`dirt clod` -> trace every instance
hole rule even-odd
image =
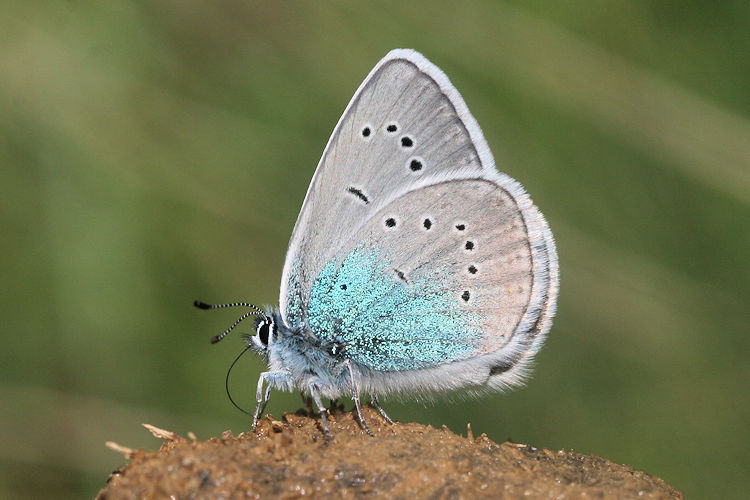
[[[446,429],[438,429],[414,423],[390,425],[368,406],[364,413],[375,436],[370,438],[359,426],[355,414],[335,409],[329,418],[333,438],[327,441],[323,436],[319,420],[301,412],[285,415],[280,422],[268,416],[259,423],[257,431],[234,435],[229,431],[203,442],[184,438],[165,430],[166,440],[159,451],[151,452],[140,450],[130,454],[131,462],[113,473],[97,499],[166,498],[289,498],[309,497],[344,498],[362,496],[393,498],[597,498],[682,499],[683,495],[660,479],[627,466],[617,465],[603,458],[562,451],[554,452],[515,443],[496,444],[483,435],[475,439],[459,436]]]

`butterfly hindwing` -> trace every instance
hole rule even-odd
[[[518,202],[508,191],[491,180],[474,177],[439,181],[406,193],[381,209],[349,239],[314,282],[308,304],[308,326],[318,337],[346,344],[348,357],[366,367],[380,371],[418,369],[495,352],[508,343],[519,330],[528,331],[539,314],[530,310],[540,308],[545,300],[546,269],[533,273],[535,256]]]

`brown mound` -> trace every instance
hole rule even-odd
[[[483,435],[478,438],[458,436],[446,428],[438,429],[414,423],[389,425],[372,408],[365,408],[365,415],[375,435],[371,438],[361,430],[354,413],[335,410],[330,417],[332,440],[324,439],[319,420],[301,412],[285,415],[280,422],[267,417],[260,422],[257,431],[233,436],[229,430],[220,437],[201,442],[180,437],[166,431],[150,430],[166,440],[158,452],[121,450],[133,460],[110,476],[107,486],[97,495],[98,499],[167,498],[294,498],[305,496],[336,498],[360,496],[395,498],[635,498],[644,499],[683,498],[682,494],[658,478],[602,458],[561,451],[556,452],[508,442],[498,445]]]

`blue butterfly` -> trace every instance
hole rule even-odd
[[[253,424],[255,428],[273,389],[301,391],[310,395],[318,410],[327,436],[329,431],[323,398],[353,397],[363,429],[370,432],[361,410],[360,395],[370,395],[373,405],[392,423],[377,401],[379,395],[460,390],[471,393],[505,389],[522,384],[554,317],[559,285],[558,263],[553,237],[545,220],[518,182],[496,170],[491,152],[475,119],[446,75],[417,51],[397,48],[386,55],[361,84],[336,126],[313,177],[291,238],[282,275],[279,309],[263,310],[250,304],[196,305],[205,309],[241,305],[252,309],[212,342],[218,342],[244,318],[256,315],[256,332],[247,343],[268,360],[269,370],[259,375]]]

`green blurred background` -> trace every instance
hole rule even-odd
[[[447,72],[481,125],[501,169],[523,183],[548,218],[558,243],[562,281],[558,316],[529,387],[510,394],[428,405],[390,400],[385,406],[396,419],[448,426],[464,434],[467,422],[496,441],[509,438],[537,446],[596,454],[660,476],[692,498],[747,498],[750,426],[748,313],[750,272],[750,4],[746,0],[710,2],[608,0],[603,1],[299,3],[210,2],[10,2],[0,7],[0,314],[3,335],[0,353],[0,497],[92,497],[123,458],[103,447],[106,440],[153,449],[161,444],[139,426],[145,421],[183,434],[192,430],[202,438],[249,429],[248,419],[229,405],[223,387],[226,368],[242,346],[238,335],[212,348],[207,340],[235,319],[235,312],[204,313],[191,308],[192,299],[275,304],[286,246],[308,184],[332,128],[361,80],[388,49],[415,47]],[[248,407],[262,362],[248,355],[234,374],[235,396]],[[299,395],[275,393],[269,411],[276,416],[300,407]]]

